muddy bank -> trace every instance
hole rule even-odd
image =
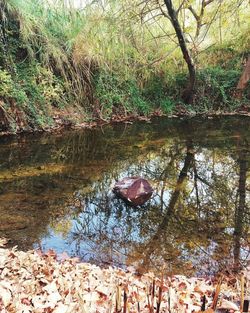
[[[173,114],[166,114],[160,111],[156,111],[146,116],[134,114],[123,116],[114,116],[109,119],[102,119],[84,120],[82,116],[76,113],[71,117],[65,111],[61,114],[55,115],[53,118],[53,124],[38,128],[34,128],[20,125],[13,130],[7,128],[3,131],[0,130],[0,137],[7,136],[12,136],[20,134],[39,133],[48,132],[46,133],[55,132],[60,132],[66,130],[73,129],[91,129],[101,127],[106,125],[110,125],[119,123],[132,124],[133,122],[142,121],[150,123],[153,119],[158,117],[167,118],[182,118],[189,119],[194,117],[204,119],[209,119],[227,116],[250,117],[250,107],[245,107],[233,112],[211,112],[202,114],[188,111],[183,107],[179,107]]]

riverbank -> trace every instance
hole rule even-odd
[[[184,118],[189,119],[193,118],[210,119],[227,116],[250,117],[250,108],[246,107],[240,108],[236,111],[230,112],[220,112],[198,113],[187,111],[184,107],[180,107],[171,114],[166,114],[161,111],[156,111],[151,114],[147,115],[130,114],[121,116],[113,116],[109,119],[101,119],[101,118],[93,120],[86,119],[85,121],[82,115],[76,113],[69,117],[66,111],[60,112],[57,111],[53,118],[53,122],[43,127],[37,127],[33,128],[29,127],[19,127],[15,129],[0,131],[0,137],[5,136],[10,136],[28,133],[40,133],[45,132],[49,133],[60,132],[66,130],[73,129],[91,129],[101,127],[107,125],[117,124],[118,123],[131,124],[138,121],[143,121],[149,123],[155,118],[159,117],[166,118],[179,118],[183,119]]]
[[[31,251],[27,252],[19,251],[15,248],[11,249],[0,248],[0,306],[1,312],[34,312],[38,313],[47,312],[64,313],[75,312],[101,312],[171,312],[188,313],[200,311],[203,302],[203,308],[217,307],[216,312],[239,312],[240,294],[240,277],[222,277],[221,284],[217,279],[205,278],[188,278],[184,276],[174,276],[168,277],[164,275],[160,278],[151,273],[140,275],[132,268],[125,270],[111,267],[103,268],[87,263],[81,263],[76,259],[69,258],[66,254],[57,255],[51,250],[44,254],[39,251]],[[245,274],[246,284],[249,284],[250,267]],[[216,306],[214,298],[217,290],[219,298]]]

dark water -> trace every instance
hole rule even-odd
[[[16,245],[25,250],[33,248],[54,249],[59,253],[66,251],[69,255],[78,256],[84,260],[102,264],[133,265],[142,270],[162,270],[164,265],[166,272],[191,274],[198,273],[210,273],[222,268],[230,270],[246,263],[249,258],[250,225],[250,180],[249,175],[250,153],[250,120],[246,118],[225,118],[206,120],[155,120],[152,124],[142,123],[127,125],[109,126],[99,130],[66,132],[62,134],[36,136],[32,135],[11,139],[0,138],[0,235],[10,239],[10,245]],[[113,196],[111,191],[114,181],[129,175],[139,175],[149,179],[155,190],[152,198],[144,207],[132,208]]]

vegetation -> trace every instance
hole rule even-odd
[[[228,0],[221,2],[210,0],[192,1],[175,1],[167,0],[161,2],[153,0],[137,1],[126,0],[86,3],[81,7],[77,1],[68,1],[58,0],[55,4],[46,0],[0,0],[0,131],[16,131],[52,127],[59,118],[62,124],[67,120],[72,123],[95,119],[108,120],[114,116],[147,115],[156,112],[172,113],[181,109],[187,111],[202,113],[217,111],[234,111],[246,102],[249,94],[249,84],[245,90],[240,100],[234,96],[237,84],[240,78],[244,62],[250,50],[248,1]],[[179,24],[173,22],[173,17]]]

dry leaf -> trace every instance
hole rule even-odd
[[[0,298],[3,303],[3,304],[6,308],[11,302],[12,296],[10,290],[7,289],[0,285]]]
[[[231,310],[238,311],[239,309],[239,307],[234,303],[225,299],[221,299],[223,300],[219,303],[218,308],[219,309]]]
[[[113,312],[117,304],[117,310],[126,308],[126,312],[133,312],[148,313],[148,290],[151,283],[155,280],[155,305],[161,297],[160,313],[166,312],[169,305],[173,312],[182,312],[189,313],[193,311],[198,312],[201,304],[201,295],[206,294],[209,307],[212,302],[212,292],[216,289],[210,280],[196,278],[188,278],[184,276],[174,276],[161,280],[156,278],[153,273],[147,273],[139,277],[132,273],[111,267],[104,269],[88,263],[80,263],[76,260],[65,257],[63,262],[58,261],[53,251],[44,254],[33,251],[23,252],[16,249],[0,249],[0,312],[17,313],[21,312],[48,313],[52,312],[59,313],[102,313]],[[221,294],[233,299],[239,300],[239,290],[233,289],[225,283],[221,286]],[[233,307],[231,303],[223,300],[221,306]],[[210,308],[206,313],[215,313]],[[117,294],[117,286],[119,286],[119,291]],[[161,286],[162,291],[158,293]],[[124,290],[126,295],[124,298]]]

